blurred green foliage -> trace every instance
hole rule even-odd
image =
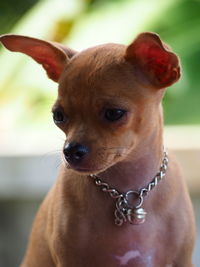
[[[178,2],[165,12],[165,16],[153,24],[153,30],[161,35],[163,39],[167,41],[180,57],[182,65],[182,79],[176,86],[169,88],[164,101],[166,124],[200,124],[200,77],[199,73],[200,63],[200,37],[199,33],[200,29],[200,1],[195,1],[183,0]]]
[[[13,0],[8,0],[4,1],[0,1],[0,34],[2,34],[10,31],[14,25],[32,6],[38,2],[38,0],[17,0],[19,1]]]
[[[20,0],[18,1],[10,0],[0,2],[0,33],[12,32],[65,43],[75,49],[83,49],[89,46],[105,42],[121,42],[127,44],[134,38],[136,34],[142,31],[153,31],[158,33],[164,41],[170,45],[176,53],[180,56],[182,64],[182,80],[168,89],[164,99],[165,119],[166,124],[200,124],[200,91],[199,87],[200,81],[199,69],[200,63],[200,1],[196,0],[169,0],[165,1],[155,0],[45,0],[36,1],[32,0]],[[49,118],[48,114],[51,106],[56,96],[56,84],[47,80],[42,70],[28,59],[22,55],[16,56],[2,49],[0,51],[0,65],[2,72],[0,78],[0,104],[3,111],[0,115],[0,119],[4,115],[9,113],[12,118],[12,122],[9,127],[17,126],[21,127],[34,122],[42,124]]]

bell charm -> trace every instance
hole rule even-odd
[[[142,208],[132,208],[131,210],[131,208],[127,210],[127,218],[129,222],[130,223],[136,225],[138,225],[144,223],[146,218],[146,214],[147,214],[145,210]]]

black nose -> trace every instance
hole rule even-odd
[[[64,155],[66,159],[69,163],[79,163],[86,155],[89,151],[87,147],[78,143],[73,142],[66,145],[63,150],[64,154]]]

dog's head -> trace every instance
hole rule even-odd
[[[100,172],[120,161],[127,159],[130,153],[156,131],[157,127],[160,123],[160,102],[164,92],[164,88],[168,87],[179,79],[180,75],[179,59],[160,39],[156,34],[147,32],[141,34],[128,46],[113,44],[106,44],[87,49],[79,53],[56,43],[48,42],[33,38],[15,35],[5,35],[0,37],[0,41],[10,50],[24,53],[30,56],[36,61],[43,66],[50,78],[58,83],[58,97],[52,109],[54,122],[66,135],[66,141],[63,150],[65,164],[79,172],[92,173]]]

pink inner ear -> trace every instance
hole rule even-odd
[[[40,64],[42,64],[43,68],[47,71],[49,77],[54,80],[57,81],[59,78],[60,74],[62,71],[62,67],[61,67],[53,60],[44,56],[36,57],[35,55],[34,59]]]
[[[47,51],[46,47],[36,46],[34,46],[30,48],[27,48],[26,53],[29,55],[40,64],[42,64],[43,68],[47,71],[49,77],[55,81],[57,81],[63,68],[63,64],[61,64],[53,53],[50,56],[48,49]]]
[[[67,57],[67,56],[63,50],[54,44],[53,43],[34,38],[24,36],[14,35],[2,35],[4,36],[0,36],[0,42],[2,42],[6,48],[10,50],[10,51],[19,52],[23,53],[31,57],[40,64],[42,64],[42,65],[47,72],[48,76],[53,80],[57,82],[63,70],[66,63]]]
[[[149,44],[147,43],[142,43],[136,47],[136,57],[140,62],[143,67],[145,72],[154,73],[159,82],[164,84],[167,83],[171,76],[172,72],[174,72],[173,67],[172,65],[174,60],[173,59],[170,53],[161,49],[161,48],[156,45],[149,46]]]
[[[135,68],[140,69],[141,73],[145,74],[145,78],[155,87],[159,89],[164,88],[171,85],[175,82],[180,78],[180,71],[179,60],[177,56],[172,52],[170,50],[160,39],[158,35],[149,32],[145,32],[140,34],[126,50],[125,58],[134,64]]]

